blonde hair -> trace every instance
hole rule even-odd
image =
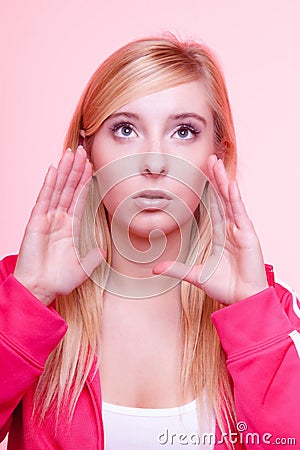
[[[210,50],[203,45],[191,41],[182,42],[172,35],[138,40],[126,45],[114,53],[99,67],[91,78],[80,100],[71,122],[65,141],[65,148],[77,149],[81,129],[85,130],[85,142],[88,152],[92,147],[94,135],[107,117],[125,104],[141,96],[181,84],[201,79],[205,83],[209,102],[214,120],[214,135],[215,153],[223,160],[228,171],[234,176],[236,168],[236,146],[233,122],[224,79],[219,66]],[[36,392],[36,410],[42,420],[45,416],[46,412],[54,406],[57,412],[66,407],[71,418],[77,401],[100,347],[101,335],[102,293],[103,280],[107,275],[101,265],[92,276],[100,282],[95,283],[89,279],[67,296],[58,298],[56,302],[56,308],[68,324],[68,333],[48,358],[44,372],[39,381]],[[222,307],[219,303],[206,296],[203,291],[182,281],[182,331],[183,339],[181,385],[183,393],[191,385],[196,398],[201,396],[204,386],[209,407],[215,413],[218,423],[222,430],[234,422],[234,405],[230,380],[225,363],[225,356],[210,317],[212,313]],[[96,182],[91,187],[82,224],[81,249],[82,253],[93,247],[89,224],[94,220],[93,213],[97,208],[99,197]],[[111,253],[110,232],[104,206],[100,203],[95,225],[98,242],[107,252],[107,259],[110,264]],[[206,216],[204,206],[200,204],[197,214],[201,239],[200,260],[204,260],[209,251],[209,238],[208,221],[199,220]]]

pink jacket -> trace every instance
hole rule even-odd
[[[293,294],[279,284],[275,284],[272,266],[266,266],[269,288],[236,304],[227,307],[213,314],[212,319],[220,337],[224,349],[228,356],[227,365],[233,380],[235,400],[241,436],[235,448],[258,449],[270,448],[271,443],[278,448],[300,448],[300,333],[300,311],[298,301]],[[54,435],[54,417],[50,414],[37,431],[31,424],[32,401],[36,382],[42,372],[46,359],[65,334],[68,326],[52,307],[47,308],[13,277],[17,255],[4,258],[0,264],[0,442],[9,431],[9,450],[48,450],[52,449],[71,450],[97,450],[104,449],[103,427],[101,413],[101,396],[99,372],[92,380],[90,376],[78,401],[71,426],[67,429],[64,417],[60,417],[59,431]],[[225,449],[220,431],[217,427],[215,449]],[[231,441],[236,442],[236,436],[231,436]]]

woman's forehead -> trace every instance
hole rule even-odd
[[[192,117],[192,114],[202,117],[210,114],[210,108],[208,100],[207,90],[204,82],[200,80],[197,80],[161,90],[139,97],[127,103],[115,111],[110,117],[114,117],[123,114],[138,120],[149,115],[159,117],[169,117],[175,119],[180,115],[189,113]]]

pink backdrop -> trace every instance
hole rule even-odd
[[[191,0],[185,3],[177,0],[154,0],[150,2],[83,0],[12,0],[3,3],[1,9],[0,44],[2,57],[0,75],[1,121],[1,146],[0,177],[2,224],[0,256],[17,252],[26,223],[47,167],[52,163],[56,164],[60,155],[64,136],[74,107],[87,80],[100,61],[117,48],[130,40],[150,34],[169,30],[184,38],[192,37],[205,42],[217,53],[225,73],[234,114],[239,147],[239,179],[244,198],[261,240],[266,262],[274,264],[278,276],[300,292],[300,282],[298,265],[299,239],[298,185],[300,162],[299,134],[300,74],[300,33],[299,28],[300,0],[253,0],[249,2],[234,0]]]

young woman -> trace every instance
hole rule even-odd
[[[221,71],[208,48],[193,42],[180,42],[171,37],[139,40],[126,45],[107,59],[93,75],[77,107],[66,139],[65,150],[57,168],[50,167],[26,228],[19,255],[5,258],[0,265],[1,398],[0,421],[2,438],[9,432],[9,449],[119,449],[196,448],[265,448],[274,443],[288,447],[288,439],[300,439],[298,423],[300,408],[298,399],[300,372],[299,304],[293,294],[275,282],[272,267],[264,265],[259,241],[243,204],[235,178],[236,144],[229,102]]]

